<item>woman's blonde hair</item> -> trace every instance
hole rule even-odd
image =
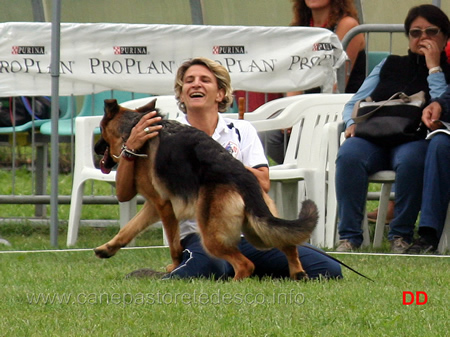
[[[177,73],[174,87],[175,93],[175,97],[178,102],[179,109],[185,113],[186,113],[186,108],[184,104],[180,100],[183,84],[184,75],[189,68],[194,65],[202,65],[206,67],[213,73],[217,80],[218,86],[219,89],[223,89],[225,93],[223,100],[219,104],[219,112],[224,112],[228,110],[233,101],[231,82],[230,76],[228,71],[222,65],[217,62],[207,58],[203,57],[196,57],[185,62],[179,67]]]

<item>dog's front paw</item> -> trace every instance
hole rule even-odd
[[[100,258],[109,258],[113,256],[114,256],[117,251],[117,250],[112,249],[108,244],[104,244],[104,245],[98,247],[94,249],[95,255]]]
[[[309,280],[309,278],[306,272],[302,271],[303,272],[299,272],[295,274],[295,279],[301,281],[305,281]]]
[[[173,263],[170,264],[166,266],[166,270],[169,274],[170,273],[174,270],[176,269],[176,267],[178,266]]]

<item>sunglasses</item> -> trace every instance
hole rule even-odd
[[[410,30],[409,33],[410,37],[414,38],[418,38],[422,36],[423,32],[424,33],[429,37],[432,37],[438,35],[440,31],[440,29],[436,27],[430,27],[423,29],[415,28]]]

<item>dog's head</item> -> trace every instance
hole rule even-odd
[[[154,99],[145,105],[134,110],[123,107],[118,104],[116,99],[106,99],[104,102],[104,115],[100,124],[101,132],[101,136],[94,146],[95,153],[104,157],[100,161],[100,168],[103,173],[108,174],[117,163],[118,163],[124,142],[128,139],[131,130],[144,114],[153,111],[155,111],[156,99]]]

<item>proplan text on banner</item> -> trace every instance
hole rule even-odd
[[[336,69],[345,61],[346,55],[339,40],[335,34],[326,29],[303,27],[272,27],[173,25],[111,24],[93,24],[61,23],[59,95],[81,95],[113,89],[160,95],[173,93],[174,80],[177,69],[187,59],[199,56],[211,58],[225,66],[230,73],[234,89],[264,92],[285,92],[295,90],[303,90],[314,87],[322,87],[324,92],[330,92],[335,80]],[[0,23],[0,96],[35,95],[51,95],[50,61],[51,57],[51,23],[20,23]]]

